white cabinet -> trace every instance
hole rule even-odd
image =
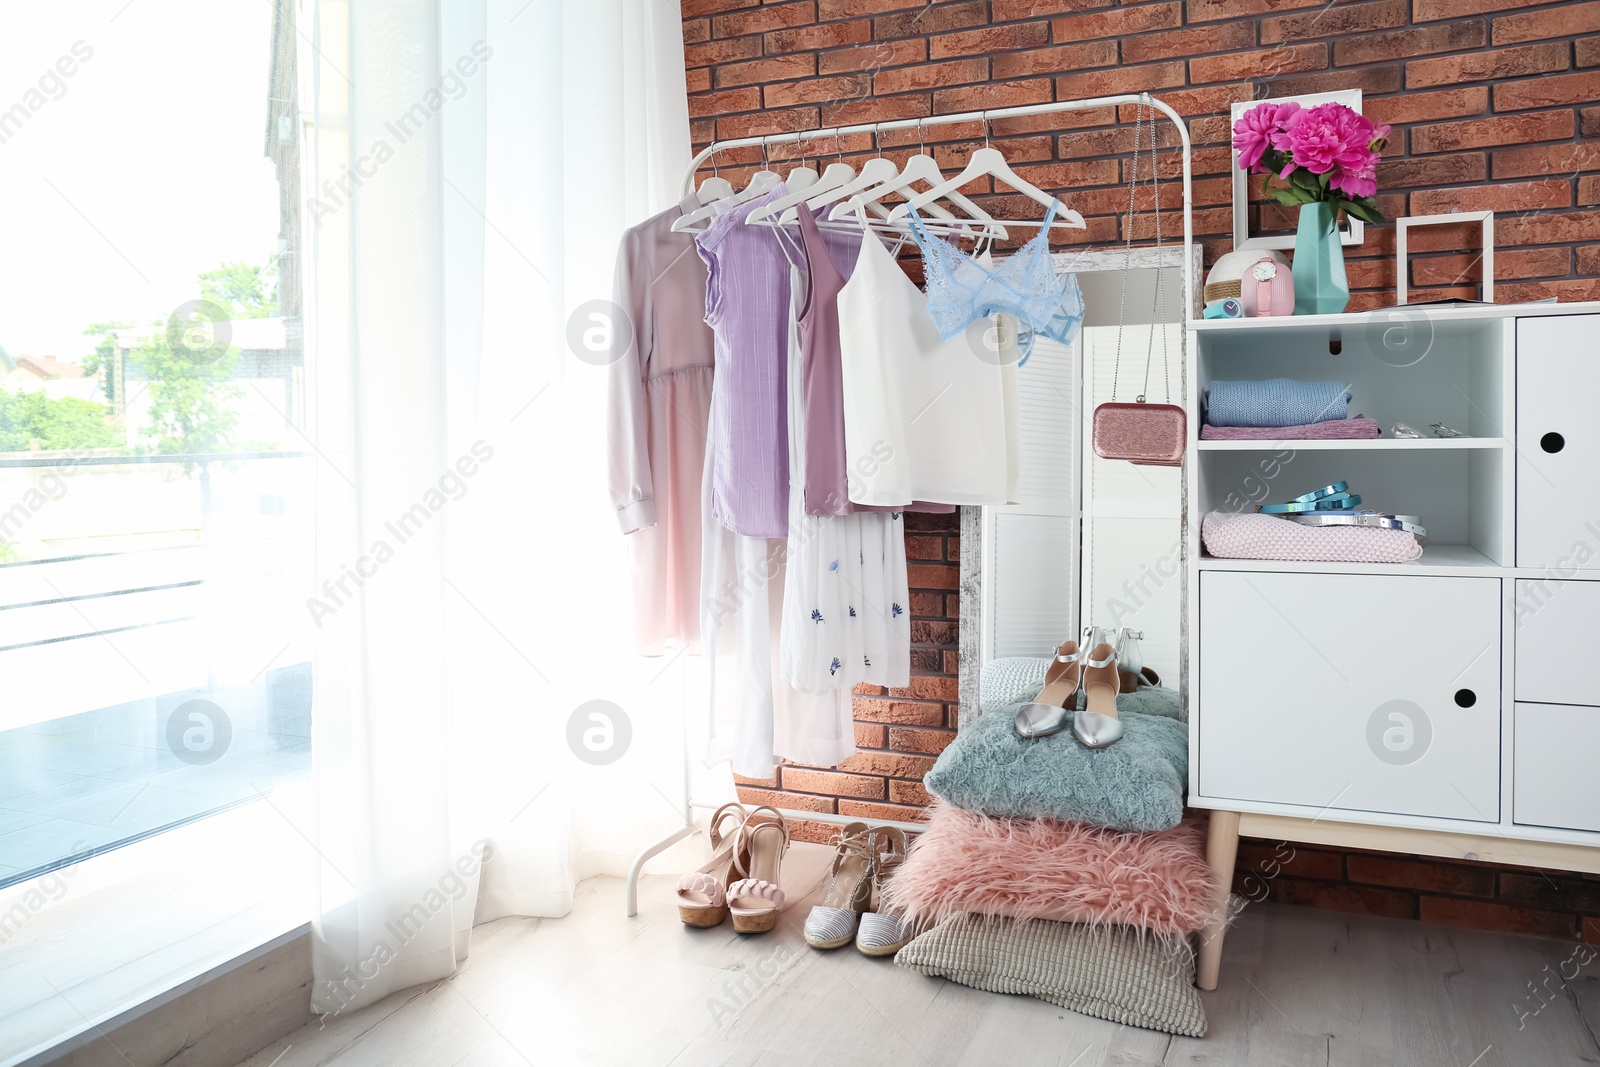
[[[1519,567],[1600,568],[1600,530],[1593,521],[1600,492],[1600,416],[1595,407],[1600,393],[1600,314],[1522,318],[1516,323],[1517,435],[1516,563]]]
[[[1513,821],[1518,824],[1600,832],[1600,775],[1596,775],[1595,760],[1600,751],[1600,708],[1563,705],[1518,703],[1515,707]]]
[[[1317,811],[1354,810],[1491,822],[1499,820],[1501,581],[1493,578],[1207,571],[1201,574],[1198,635],[1199,789],[1204,797],[1303,806]]]
[[[1515,694],[1516,700],[1556,704],[1600,705],[1600,597],[1600,581],[1549,578],[1517,579],[1514,608]]]

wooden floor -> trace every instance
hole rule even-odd
[[[642,884],[640,916],[624,919],[620,880],[598,879],[582,884],[573,914],[559,920],[503,920],[477,928],[470,961],[454,979],[407,991],[320,1028],[314,1023],[252,1057],[242,1067],[560,1067],[601,1064],[689,1067],[850,1067],[987,1065],[1073,1067],[1143,1064],[1381,1067],[1513,1067],[1600,1063],[1600,958],[1563,984],[1559,976],[1573,944],[1267,904],[1247,906],[1227,940],[1220,988],[1204,996],[1211,1029],[1205,1039],[1179,1038],[1098,1021],[1032,999],[986,993],[918,975],[849,948],[823,954],[806,947],[799,932],[808,906],[820,895],[829,852],[817,846],[795,846],[784,878],[794,903],[777,931],[748,938],[727,926],[702,932],[681,927],[670,897],[675,878],[655,877]]]

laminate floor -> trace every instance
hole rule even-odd
[[[1600,1063],[1600,959],[1563,982],[1573,944],[1267,904],[1247,906],[1228,937],[1220,989],[1204,995],[1210,1030],[1204,1039],[1177,1038],[1091,1019],[1029,998],[991,994],[916,974],[847,949],[826,953],[808,949],[799,932],[806,910],[821,894],[830,852],[818,846],[795,846],[784,879],[794,905],[774,933],[744,938],[726,927],[702,931],[681,927],[671,896],[676,877],[652,876],[641,884],[639,916],[624,919],[621,881],[599,878],[582,884],[573,914],[558,920],[506,919],[477,928],[470,961],[454,979],[398,993],[375,1006],[303,1028],[260,1052],[240,1067],[566,1067],[572,1065],[703,1067],[878,1067],[886,1063],[935,1067],[1087,1067],[1140,1064],[1287,1067],[1509,1067]]]

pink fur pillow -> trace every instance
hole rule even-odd
[[[1127,925],[1178,936],[1200,930],[1213,912],[1218,890],[1205,859],[1203,824],[1191,818],[1168,830],[1144,833],[1120,831],[1046,819],[990,817],[937,802],[931,808],[928,829],[920,834],[902,867],[884,887],[886,904],[903,911],[917,927],[928,927],[954,915],[971,913],[1025,920],[1038,918],[1074,923]]]

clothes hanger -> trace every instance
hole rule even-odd
[[[721,177],[716,163],[715,152],[710,159],[714,173],[713,177],[706,179],[700,186],[696,193],[699,203],[703,206],[712,202],[733,195],[734,191],[732,184],[726,179]]]
[[[924,182],[931,186],[938,186],[946,180],[934,158],[927,153],[923,137],[922,121],[919,117],[916,126],[919,139],[919,153],[909,158],[898,174],[878,185],[866,188],[859,192],[870,208],[877,208],[885,218],[891,214],[875,202],[885,196],[905,192],[918,182]],[[1005,239],[1008,233],[983,208],[955,190],[946,198],[961,208],[974,220],[984,224],[984,230],[978,236]],[[928,204],[928,213],[952,222],[957,217],[935,204]],[[851,211],[847,203],[836,206],[829,215],[830,221],[847,218]],[[964,227],[964,232],[971,232],[969,227]]]
[[[787,195],[755,210],[746,219],[747,224],[772,224],[767,222],[772,216],[781,215],[775,224],[786,225],[798,218],[793,209],[815,197],[826,202],[825,194],[850,182],[856,175],[855,169],[843,161],[841,148],[838,161],[830,164],[810,187],[793,185],[792,177],[787,184],[792,191]]]
[[[916,195],[890,213],[889,221],[902,220],[911,210],[923,208],[934,201],[947,197],[969,183],[983,177],[991,177],[1044,206],[1057,205],[1058,216],[1052,223],[1052,227],[1087,229],[1082,216],[1055,197],[1042,191],[1016,174],[1000,151],[990,146],[988,118],[986,111],[983,118],[985,146],[975,151],[961,173],[922,193]],[[1040,225],[1038,220],[997,220],[992,221],[1005,225]]]
[[[796,132],[796,147],[800,162],[798,166],[792,168],[784,180],[785,186],[791,193],[809,188],[814,187],[819,180],[818,172],[807,164],[803,148],[803,139],[801,134]]]
[[[702,224],[719,214],[737,205],[765,194],[782,182],[782,176],[771,170],[765,143],[763,141],[763,169],[755,172],[746,188],[717,200],[704,204],[699,208],[681,216],[671,227],[672,232],[697,232],[705,228]]]

